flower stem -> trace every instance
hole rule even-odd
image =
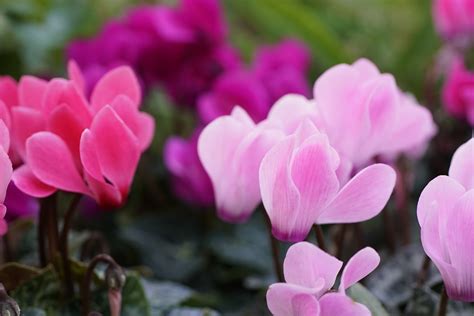
[[[425,254],[422,266],[418,275],[416,287],[419,288],[423,285],[426,279],[430,265],[431,261],[429,257]]]
[[[274,268],[278,281],[279,282],[284,282],[284,279],[282,270],[280,262],[280,253],[278,241],[273,235],[272,232],[272,227],[270,219],[266,213],[265,212],[265,216],[267,227],[267,229],[269,236],[270,243],[271,245],[273,262]]]
[[[397,209],[399,213],[402,229],[402,245],[408,245],[411,239],[410,232],[410,216],[408,204],[408,183],[407,179],[408,175],[408,168],[406,160],[402,158],[397,161],[397,179],[395,187],[395,202]]]
[[[121,270],[121,267],[117,264],[113,258],[105,254],[101,254],[94,257],[89,264],[81,286],[81,315],[85,316],[89,315],[91,302],[90,301],[90,285],[94,271],[95,267],[100,263],[104,263],[117,270]]]
[[[337,236],[335,243],[336,244],[335,255],[336,258],[341,258],[341,257],[343,253],[343,249],[345,237],[347,230],[347,224],[341,224],[339,228],[340,228],[338,233]]]
[[[393,254],[395,251],[396,246],[395,245],[395,235],[393,227],[393,222],[388,209],[386,208],[382,210],[382,217],[384,225],[385,230],[384,228],[386,242],[390,253]]]
[[[326,246],[323,233],[321,228],[319,225],[315,224],[313,227],[316,237],[318,245],[320,249],[326,252]]]
[[[44,202],[45,201],[42,201],[39,213],[38,222],[38,234],[37,238],[38,240],[38,244],[39,262],[41,267],[45,267],[47,263],[46,254],[46,233],[45,229],[46,223],[46,206]]]
[[[447,311],[448,298],[445,285],[443,288],[440,299],[438,309],[438,316],[445,316]]]
[[[81,198],[81,194],[77,194],[73,196],[73,197],[68,209],[67,210],[64,217],[64,222],[61,233],[59,243],[61,256],[64,275],[64,282],[65,292],[67,297],[72,297],[74,294],[74,287],[71,274],[71,268],[69,264],[68,236],[72,221],[79,202]]]
[[[56,204],[56,195],[51,195],[53,196],[48,197],[43,200],[45,211],[46,212],[45,217],[47,230],[46,233],[48,241],[49,262],[55,263],[55,257],[59,247],[59,239],[58,226]]]
[[[4,263],[9,262],[13,260],[13,256],[9,238],[9,233],[8,230],[2,238],[3,247],[3,251]]]

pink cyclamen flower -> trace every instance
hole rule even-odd
[[[322,133],[308,120],[304,120],[299,127],[296,132],[282,139],[274,146],[268,152],[263,158],[260,166],[259,177],[262,200],[272,225],[272,232],[275,237],[283,241],[303,241],[314,224],[345,223],[359,222],[372,218],[380,212],[388,201],[394,187],[396,176],[392,168],[383,164],[374,164],[362,170],[343,186],[336,170],[342,165],[338,154],[331,146],[326,135]]]
[[[436,130],[430,113],[416,105],[413,101],[409,101],[397,86],[393,75],[380,73],[376,66],[367,59],[360,59],[351,65],[342,64],[334,66],[321,75],[316,82],[314,88],[314,95],[320,120],[319,126],[326,132],[332,145],[342,157],[346,158],[352,162],[356,168],[366,165],[378,155],[389,153],[397,155],[403,152],[407,152],[416,147],[420,148],[424,147],[434,134]]]
[[[72,63],[69,68],[71,80],[57,79],[47,82],[32,80],[24,89],[29,99],[23,103],[20,96],[20,105],[12,110],[14,130],[18,129],[15,140],[25,164],[16,170],[13,176],[13,181],[23,192],[36,197],[45,197],[59,189],[91,196],[103,206],[120,206],[125,202],[141,153],[150,145],[154,129],[153,117],[139,111],[141,94],[137,79],[129,67],[120,67],[108,72],[95,86],[89,102],[84,95],[84,80],[78,68]]]
[[[13,170],[12,165],[7,153],[9,149],[9,133],[7,128],[1,119],[0,121],[0,236],[4,235],[8,231],[8,227],[5,218],[6,213],[7,209],[4,203],[7,189],[11,179]]]
[[[369,247],[363,249],[356,253],[348,262],[343,270],[338,291],[330,291],[334,285],[337,276],[343,264],[340,260],[326,253],[314,245],[307,242],[300,242],[291,246],[288,251],[284,263],[284,274],[286,283],[277,283],[270,286],[267,292],[267,305],[273,316],[321,316],[344,315],[372,315],[366,306],[355,302],[345,294],[346,290],[372,272],[379,264],[380,258],[376,251]]]
[[[197,145],[198,140],[201,130],[197,129],[189,139],[185,139],[178,137],[172,137],[168,139],[164,147],[163,159],[166,166],[172,176],[172,183],[175,194],[184,201],[202,206],[209,206],[213,204],[214,200],[213,188],[210,180],[199,159]]]
[[[474,138],[457,149],[453,157],[449,171],[449,176],[439,176],[431,181],[421,193],[417,208],[418,221],[421,228],[421,239],[424,250],[440,271],[449,297],[455,300],[474,302],[474,257],[471,252],[474,247]]]
[[[447,79],[443,86],[442,95],[443,106],[444,106],[447,112],[460,119],[466,119],[471,126],[474,126],[474,73],[465,68],[464,62],[460,58],[456,58],[453,63]]]
[[[245,111],[237,106],[230,115],[219,117],[204,128],[199,138],[198,145],[198,153],[205,170],[209,175],[213,185],[218,216],[222,219],[229,222],[242,222],[248,219],[261,200],[258,178],[258,171],[262,158],[272,145],[283,135],[278,131],[264,128],[260,125],[256,125]]]
[[[433,15],[436,28],[439,33],[447,40],[465,39],[472,40],[474,39],[474,2],[471,0],[433,0]]]

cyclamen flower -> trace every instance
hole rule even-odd
[[[423,247],[426,253],[436,265],[441,274],[449,297],[455,300],[474,302],[474,258],[472,254],[474,247],[474,138],[457,149],[453,157],[449,171],[449,176],[439,176],[430,182],[421,193],[417,208],[418,221],[421,228],[421,239]]]
[[[434,0],[433,5],[433,15],[436,28],[443,37],[448,40],[465,39],[470,40],[474,40],[474,4],[472,0]]]
[[[98,79],[108,71],[120,65],[127,65],[133,68],[137,74],[146,91],[155,84],[161,84],[178,104],[194,106],[197,96],[210,87],[217,76],[234,64],[229,65],[229,60],[220,56],[222,51],[229,51],[224,41],[227,34],[227,29],[221,8],[218,0],[182,0],[177,7],[173,7],[165,5],[143,6],[135,8],[126,13],[124,17],[120,19],[109,21],[95,38],[74,41],[69,46],[67,50],[69,58],[76,60],[86,76],[86,93],[89,94]]]
[[[324,252],[317,247],[307,242],[301,242],[291,246],[288,251],[284,263],[284,274],[286,283],[277,283],[270,286],[267,292],[267,305],[273,316],[298,316],[305,315],[310,316],[355,315],[372,315],[366,306],[355,302],[345,294],[346,290],[372,272],[379,264],[380,258],[376,251],[369,247],[363,249],[356,253],[347,263],[342,273],[339,289],[335,292],[330,291],[334,285],[338,273],[342,266],[342,262],[336,258]]]
[[[0,120],[0,236],[4,235],[7,232],[8,228],[7,224],[4,218],[6,214],[7,209],[4,203],[7,189],[11,179],[12,173],[12,164],[8,156],[7,151],[8,153],[10,143],[8,130],[2,120]]]
[[[198,139],[201,132],[198,128],[189,139],[185,139],[178,137],[172,137],[168,139],[164,147],[164,152],[163,156],[165,165],[172,175],[172,181],[173,189],[176,195],[183,200],[192,203],[202,206],[209,206],[213,204],[214,200],[213,188],[210,180],[199,159],[197,148]]]
[[[340,182],[337,171],[340,165],[340,159],[338,154],[331,146],[326,135],[318,131],[316,127],[308,120],[304,120],[295,133],[280,140],[277,144],[273,146],[263,158],[260,166],[259,179],[262,200],[272,225],[272,232],[275,237],[283,241],[303,241],[314,224],[345,223],[359,222],[372,218],[380,212],[388,201],[394,187],[396,176],[392,168],[383,164],[374,164],[364,169],[357,174],[344,186]]]
[[[230,115],[219,117],[204,128],[199,138],[198,145],[198,151],[200,159],[213,184],[217,213],[220,218],[229,222],[242,222],[248,219],[261,200],[258,178],[258,173],[260,162],[265,154],[282,135],[278,130],[267,129],[262,125],[256,125],[245,111],[237,106]]]
[[[465,68],[463,61],[459,58],[454,61],[447,79],[443,86],[442,95],[443,106],[444,106],[447,112],[458,118],[467,120],[470,125],[474,127],[474,73]]]
[[[131,69],[127,67],[120,67],[109,72],[97,83],[88,102],[84,95],[84,81],[80,72],[75,64],[70,64],[70,81],[63,79],[54,79],[48,82],[28,78],[28,84],[24,84],[24,93],[20,93],[20,106],[13,108],[12,113],[15,141],[18,150],[25,164],[14,171],[13,181],[23,192],[36,197],[44,197],[50,195],[59,189],[91,196],[103,206],[121,206],[125,201],[141,154],[150,144],[154,129],[154,122],[150,115],[138,111],[141,98],[140,87]],[[22,102],[21,95],[28,98]]]
[[[399,89],[392,75],[388,74],[381,74],[373,63],[365,59],[360,59],[351,65],[342,64],[334,66],[321,75],[316,82],[314,88],[314,96],[320,121],[318,125],[327,133],[331,144],[338,152],[342,156],[352,162],[356,168],[366,165],[372,161],[377,155],[386,154],[396,155],[409,151],[415,147],[422,148],[435,133],[436,129],[430,114],[419,106],[413,101],[408,101]]]

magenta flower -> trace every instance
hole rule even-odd
[[[330,291],[334,285],[338,273],[342,266],[342,262],[313,245],[307,242],[300,242],[291,246],[288,251],[284,263],[284,274],[286,283],[277,283],[270,286],[267,292],[267,305],[273,316],[298,316],[302,315],[313,316],[354,315],[371,315],[370,311],[363,305],[355,302],[345,294],[345,290],[352,286],[372,272],[379,264],[380,258],[376,251],[369,247],[363,249],[356,253],[348,262],[343,270],[338,291]]]
[[[84,81],[77,67],[70,64],[70,75],[73,80],[57,79],[46,82],[34,78],[26,77],[24,85],[20,80],[20,106],[14,107],[12,111],[13,124],[15,133],[13,139],[25,164],[14,171],[13,179],[15,183],[23,192],[36,197],[47,197],[58,189],[88,195],[94,198],[101,206],[120,206],[125,202],[141,153],[150,145],[154,129],[154,121],[150,115],[138,111],[141,98],[141,94],[137,79],[129,67],[120,67],[109,72],[95,86],[89,102],[83,94]]]
[[[265,128],[261,125],[256,125],[243,108],[235,107],[231,115],[219,117],[204,128],[199,138],[198,145],[198,151],[200,159],[213,184],[217,213],[220,218],[229,222],[242,222],[248,219],[261,200],[258,176],[258,171],[262,158],[270,148],[282,135],[279,131]]]
[[[289,39],[272,46],[263,46],[258,49],[253,65],[253,73],[265,87],[268,93],[271,105],[281,97],[290,93],[294,93],[309,96],[310,91],[306,77],[310,66],[311,59],[309,50],[303,43]]]
[[[417,208],[418,221],[421,228],[421,239],[423,247],[426,253],[436,265],[441,274],[449,297],[455,300],[474,302],[474,259],[472,252],[474,245],[474,138],[460,147],[454,154],[449,171],[449,176],[439,176],[431,181],[421,193]]]
[[[284,138],[271,148],[263,158],[260,166],[259,177],[262,200],[272,225],[272,232],[275,237],[283,241],[300,241],[305,239],[313,224],[350,223],[362,221],[372,218],[380,212],[388,201],[394,187],[396,175],[392,168],[383,164],[374,164],[364,169],[357,174],[346,184],[342,186],[337,170],[341,164],[338,153],[331,146],[326,135],[318,131],[316,127],[308,120],[304,120],[295,133]]]
[[[4,203],[8,210],[6,214],[5,219],[10,222],[18,218],[35,218],[39,211],[39,203],[38,199],[32,197],[24,193],[19,189],[15,186],[14,182],[10,182],[7,189]]]
[[[450,40],[461,39],[461,40],[466,39],[474,40],[474,4],[472,0],[434,0],[433,7],[433,15],[436,28],[441,35],[446,39]]]
[[[238,70],[231,72],[225,73],[217,79],[212,90],[202,95],[198,101],[198,113],[200,118],[203,123],[208,123],[221,116],[230,114],[232,110],[235,106],[239,106],[243,108],[254,121],[262,121],[266,116],[270,107],[267,93],[263,85],[250,73]]]
[[[209,206],[213,204],[214,200],[213,188],[210,180],[199,159],[197,146],[198,140],[201,130],[197,129],[188,140],[178,137],[172,137],[168,139],[164,147],[163,159],[166,166],[172,176],[172,184],[175,194],[184,201],[202,206]]]
[[[443,106],[444,106],[447,112],[458,118],[467,120],[470,125],[474,127],[474,73],[466,69],[462,60],[459,58],[454,61],[447,79],[443,86],[442,95]]]

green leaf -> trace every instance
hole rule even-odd
[[[150,306],[142,284],[141,279],[136,273],[127,273],[127,280],[124,287],[122,291],[122,316],[129,316],[142,315],[144,316],[151,315]]]
[[[41,273],[39,269],[30,266],[24,265],[17,263],[8,263],[0,267],[0,279],[5,287],[7,291],[13,290],[25,282],[38,275]]]
[[[382,305],[374,295],[363,286],[358,283],[351,287],[347,290],[347,294],[355,301],[364,305],[370,310],[373,316],[387,316],[389,315]]]

